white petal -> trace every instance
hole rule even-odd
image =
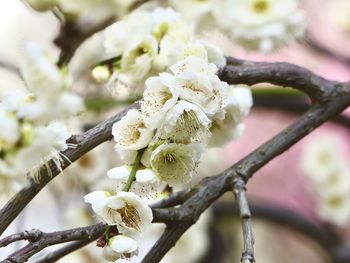
[[[107,172],[107,176],[112,179],[119,180],[117,181],[122,181],[126,180],[129,176],[132,168],[133,167],[125,165],[123,166],[113,168],[108,171]]]
[[[138,242],[133,239],[124,235],[118,235],[114,237],[113,237],[109,240],[108,245],[116,252],[122,254],[128,254],[137,251],[138,247]]]
[[[136,181],[140,183],[153,183],[154,181],[158,181],[158,177],[157,177],[152,169],[141,169],[143,170],[138,170],[136,174]]]

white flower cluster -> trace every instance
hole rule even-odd
[[[208,0],[204,1],[190,0],[169,0],[172,6],[189,20],[195,20],[197,25],[197,29],[210,28],[219,28],[228,33],[229,37],[236,43],[241,45],[248,50],[258,50],[264,52],[269,52],[277,49],[292,42],[297,38],[302,37],[305,30],[305,19],[303,14],[298,7],[298,0]]]
[[[59,120],[63,121],[72,116],[82,112],[84,108],[82,98],[70,92],[69,88],[71,84],[64,69],[60,70],[50,59],[46,53],[37,45],[33,43],[27,43],[25,47],[24,63],[23,64],[21,70],[22,75],[28,89],[31,93],[31,100],[24,101],[18,110],[18,116],[37,123],[46,123],[51,120]]]
[[[127,257],[137,253],[137,247],[131,239],[138,240],[138,235],[146,225],[152,224],[152,213],[145,200],[139,197],[148,197],[151,191],[161,194],[167,184],[173,187],[184,187],[191,179],[201,155],[208,145],[216,145],[215,136],[221,136],[217,144],[221,145],[237,134],[237,130],[242,130],[242,120],[248,113],[252,105],[252,98],[250,90],[245,87],[230,87],[227,83],[220,80],[216,74],[218,70],[217,66],[209,61],[208,57],[188,56],[170,67],[171,73],[161,73],[157,76],[148,78],[145,83],[146,87],[139,109],[132,109],[119,121],[113,124],[112,131],[116,144],[115,149],[127,165],[114,168],[108,171],[107,175],[121,183],[123,187],[122,191],[116,186],[116,195],[106,192],[96,191],[86,196],[85,201],[92,204],[93,211],[106,223],[117,227],[119,235],[107,241],[108,245],[105,249],[106,257],[114,260],[120,257]],[[129,241],[122,244],[114,241],[119,239],[120,235]]]
[[[42,12],[46,11],[51,10],[56,7],[59,7],[60,11],[65,15],[66,19],[75,19],[75,18],[85,16],[91,19],[101,19],[113,16],[122,16],[128,13],[129,9],[138,1],[136,0],[73,0],[75,1],[67,0],[25,0],[31,7],[37,11]]]
[[[340,157],[334,144],[327,138],[315,141],[309,144],[305,150],[302,160],[302,170],[311,180],[314,189],[318,196],[317,212],[321,219],[340,226],[343,226],[350,221],[350,168]]]
[[[30,43],[26,46],[25,61],[21,69],[23,78],[28,88],[33,93],[18,92],[13,92],[0,101],[0,122],[1,126],[0,139],[0,176],[2,181],[1,187],[4,181],[20,180],[28,172],[32,175],[36,175],[39,167],[46,164],[49,159],[53,158],[56,162],[57,167],[60,167],[60,162],[61,158],[59,152],[67,149],[66,141],[71,135],[62,121],[68,118],[82,110],[82,102],[81,98],[68,92],[65,80],[57,67],[48,60],[41,49],[34,44]]]
[[[136,11],[132,13],[124,19],[112,25],[105,29],[104,34],[105,60],[91,72],[95,79],[100,82],[107,82],[107,86],[114,92],[133,92],[137,94],[142,93],[144,85],[143,84],[147,77],[156,75],[160,72],[166,71],[172,65],[178,61],[190,56],[197,56],[206,59],[220,67],[225,65],[226,61],[221,51],[208,43],[203,41],[194,41],[194,34],[192,29],[185,21],[181,19],[180,15],[169,8],[166,9],[158,8],[153,11]]]
[[[235,42],[242,45],[245,49],[252,50],[259,50],[263,52],[269,52],[291,43],[297,38],[302,37],[305,30],[305,22],[303,14],[298,8],[298,0],[230,0],[232,3],[231,14],[230,16],[232,19],[230,31],[230,35]]]
[[[223,144],[222,139],[232,139],[231,135],[235,133],[235,128],[241,126],[242,119],[247,115],[252,104],[252,97],[249,89],[241,87],[230,87],[227,83],[220,80],[216,75],[218,68],[213,64],[201,58],[190,56],[170,67],[171,73],[161,73],[156,77],[151,77],[146,80],[146,86],[141,103],[141,110],[130,110],[125,117],[113,125],[112,133],[116,142],[115,148],[120,154],[125,162],[132,163],[138,151],[147,147],[141,161],[144,166],[153,170],[157,177],[171,186],[183,185],[189,182],[198,161],[207,144],[215,145],[216,139],[216,134],[220,134],[219,145]]]

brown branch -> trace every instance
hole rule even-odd
[[[4,263],[11,262],[20,263],[25,262],[32,256],[49,246],[68,242],[73,241],[81,241],[85,242],[94,240],[101,236],[107,227],[104,223],[100,223],[95,225],[91,226],[62,231],[49,233],[45,233],[38,230],[33,230],[33,238],[35,237],[28,245],[20,249],[14,253],[7,257]],[[23,235],[23,233],[19,233],[21,234],[16,235]],[[25,234],[30,232],[24,232]]]
[[[257,62],[245,61],[233,58],[228,58],[227,63],[229,64],[221,70],[219,74],[220,79],[229,83],[230,84],[243,84],[252,85],[260,83],[268,83],[284,87],[291,87],[299,90],[309,95],[312,99],[320,102],[328,99],[333,91],[335,87],[343,85],[340,82],[330,81],[316,75],[307,69],[301,67],[293,64],[283,62],[277,63]]]
[[[92,242],[94,241],[92,240],[85,240],[81,241],[77,241],[72,243],[65,246],[64,247],[52,252],[50,252],[43,257],[35,261],[35,263],[48,263],[55,262],[65,256],[77,250],[82,248]]]
[[[343,240],[333,229],[321,224],[316,224],[298,213],[286,208],[263,204],[262,202],[250,202],[250,209],[255,219],[265,220],[270,223],[274,223],[287,228],[301,234],[314,241],[326,251],[332,259],[332,262],[350,262],[350,253],[347,253],[345,261],[341,261],[345,258],[344,254],[339,254],[339,247],[343,247]],[[233,205],[230,203],[227,202],[216,204],[213,207],[215,218],[230,217],[239,213],[239,208],[237,204]],[[350,249],[347,245],[347,251],[350,251]]]
[[[92,25],[86,24],[86,21],[67,21],[61,25],[59,33],[57,37],[55,38],[54,42],[61,50],[57,64],[59,66],[61,66],[68,63],[73,56],[76,50],[86,39],[90,37],[94,34],[102,30],[111,24],[115,21],[115,17],[108,17],[98,23]]]
[[[254,238],[251,219],[251,213],[249,208],[248,201],[246,195],[246,188],[244,180],[240,177],[237,177],[232,183],[232,189],[238,204],[242,227],[244,244],[244,251],[242,255],[241,262],[244,263],[255,263],[254,250]]]
[[[26,240],[31,242],[36,240],[41,236],[42,232],[39,230],[33,229],[33,230],[15,234],[9,236],[1,240],[0,241],[0,247],[5,247],[14,242],[16,242],[22,240]]]

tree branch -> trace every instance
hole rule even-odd
[[[76,50],[86,39],[90,37],[94,34],[102,30],[111,24],[115,21],[115,17],[108,17],[98,23],[93,25],[86,24],[86,21],[67,21],[62,24],[58,36],[54,40],[54,42],[61,50],[57,64],[59,66],[61,66],[68,63],[73,56]]]
[[[247,198],[245,193],[246,189],[244,180],[240,177],[237,177],[232,183],[233,192],[238,203],[239,210],[241,221],[243,234],[244,244],[244,251],[242,255],[241,262],[244,263],[255,263],[254,250],[254,238],[251,219],[251,215],[249,207]]]
[[[250,202],[250,208],[255,219],[260,219],[268,221],[268,222],[277,224],[297,232],[305,236],[314,241],[326,251],[333,260],[332,262],[350,262],[350,253],[347,254],[347,261],[341,261],[346,257],[338,254],[338,248],[344,246],[341,237],[334,231],[331,228],[325,227],[321,224],[316,224],[303,216],[289,209],[254,202]],[[233,205],[227,202],[214,205],[213,207],[214,213],[217,218],[235,215],[240,212],[237,204]]]
[[[334,87],[342,85],[342,83],[334,81],[330,81],[316,75],[307,69],[301,67],[293,64],[282,62],[277,63],[257,62],[245,61],[229,57],[227,60],[227,66],[222,69],[219,74],[220,79],[229,83],[230,84],[243,84],[252,85],[260,83],[268,83],[284,87],[292,87],[301,91],[309,95],[309,97],[316,101],[321,102],[328,99],[330,97]]]
[[[91,226],[62,231],[49,233],[45,233],[38,230],[33,230],[33,237],[35,237],[28,245],[20,249],[14,253],[7,257],[7,259],[2,263],[10,263],[8,262],[16,263],[20,263],[25,262],[32,256],[49,246],[62,243],[79,240],[85,242],[94,240],[101,236],[107,227],[104,223],[100,223],[95,225]],[[21,234],[16,235],[23,235],[23,233],[19,233]],[[26,233],[31,233],[29,232],[23,232]]]
[[[77,241],[67,245],[64,247],[52,252],[50,252],[38,260],[35,261],[35,263],[48,263],[55,262],[65,256],[87,245],[92,242],[94,241],[92,240],[85,240],[81,241]]]

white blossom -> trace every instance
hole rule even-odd
[[[173,108],[169,110],[165,117],[163,122],[157,133],[156,137],[163,139],[168,139],[175,142],[183,143],[198,142],[202,142],[206,141],[210,134],[209,128],[211,123],[210,119],[206,115],[201,109],[200,107],[192,103],[183,100],[179,100]]]
[[[120,148],[124,150],[138,150],[146,147],[153,137],[154,131],[146,126],[143,115],[137,110],[129,110],[127,114],[119,121],[115,123],[112,128],[112,134],[113,134],[117,149]]]
[[[136,171],[135,181],[131,185],[130,191],[136,194],[141,197],[143,201],[147,204],[151,204],[158,200],[162,195],[163,192],[166,187],[166,183],[162,182],[152,169],[148,168],[143,168]],[[107,172],[107,176],[112,179],[118,184],[109,185],[108,190],[110,191],[117,192],[122,191],[125,186],[131,172],[133,166],[123,165],[124,166],[116,167],[111,169]]]
[[[75,18],[79,16],[86,17],[91,20],[100,20],[105,19],[111,16],[115,16],[119,17],[124,15],[128,12],[131,5],[138,0],[76,0],[72,1],[68,0],[56,0],[61,10],[67,15],[71,18]]]
[[[157,77],[151,77],[146,80],[146,89],[143,94],[143,99],[141,103],[141,110],[146,118],[146,122],[153,127],[158,127],[160,123],[163,119],[165,115],[176,103],[178,99],[178,89],[177,91],[174,81],[174,77],[170,74],[166,73],[162,73]]]
[[[245,125],[242,123],[243,119],[247,116],[253,104],[252,95],[250,89],[244,86],[240,85],[235,86],[231,85],[227,90],[227,99],[226,104],[224,107],[225,112],[223,116],[216,116],[217,118],[213,121],[211,126],[210,131],[212,135],[209,142],[209,146],[214,147],[221,147],[232,140],[240,137],[243,133],[245,129]]]
[[[191,42],[193,34],[193,30],[188,24],[183,21],[179,21],[169,25],[166,32],[162,37],[159,44],[159,52],[154,59],[154,66],[156,70],[162,71],[166,70],[170,66],[174,64],[179,60],[184,59],[184,50],[189,43]]]
[[[55,95],[61,91],[64,85],[64,81],[58,68],[48,57],[45,53],[39,46],[32,42],[28,42],[25,46],[25,50],[24,63],[21,68],[21,72],[29,90],[37,96],[43,97],[45,99],[51,101],[55,98]]]
[[[116,225],[121,233],[131,233],[133,234],[142,233],[144,229],[150,225],[153,219],[152,211],[149,206],[147,206],[141,198],[132,192],[125,192],[123,191],[119,192],[115,195],[111,195],[110,193],[102,191],[96,191],[84,196],[85,202],[86,202],[91,204],[94,211],[103,221],[110,225]]]
[[[20,149],[14,156],[10,156],[8,161],[18,170],[18,173],[23,173],[34,170],[34,175],[37,168],[45,164],[53,157],[57,166],[60,167],[60,158],[59,152],[67,149],[68,147],[66,141],[71,135],[67,130],[66,126],[61,123],[57,122],[52,122],[47,126],[35,128],[31,130],[30,128],[25,132],[28,134],[23,136],[32,137],[32,138],[28,146]]]
[[[123,166],[116,167],[111,169],[107,171],[107,176],[112,179],[120,181],[128,180],[127,179],[131,173],[132,167],[127,165],[123,165]]]
[[[298,8],[298,0],[231,0],[226,2],[227,4],[226,8],[229,12],[230,22],[232,26],[229,28],[231,37],[238,43],[242,45],[245,49],[252,50],[259,50],[265,52],[269,52],[277,49],[284,45],[289,44],[297,38],[302,37],[305,27],[305,23],[303,14]]]
[[[231,85],[228,89],[228,97],[227,104],[225,108],[226,110],[232,117],[236,122],[238,122],[242,121],[244,117],[245,117],[249,114],[250,110],[253,105],[253,99],[251,91],[248,86],[240,85]]]
[[[119,259],[124,258],[131,258],[138,253],[138,245],[137,241],[132,238],[125,235],[118,235],[113,237],[108,240],[108,245],[104,248],[103,255],[106,260],[115,262]]]
[[[327,181],[329,176],[332,175],[332,171],[339,165],[339,157],[337,153],[337,150],[334,144],[326,138],[310,143],[305,149],[301,161],[301,169],[313,182],[320,183]]]
[[[147,36],[143,39],[134,45],[130,45],[124,52],[121,58],[120,66],[121,68],[118,72],[118,78],[123,82],[131,86],[132,84],[144,79],[151,69],[152,65],[152,61],[158,49],[157,40],[152,36]]]
[[[209,29],[214,27],[220,25],[222,20],[227,20],[227,15],[223,6],[224,0],[206,0],[202,1],[194,0],[170,0],[169,3],[173,7],[182,14],[183,14],[186,19],[194,22],[196,27],[197,31],[201,31],[205,29]]]
[[[320,202],[318,204],[317,208],[317,212],[321,219],[325,220],[325,221],[341,226],[343,226],[350,221],[350,197],[349,195],[335,194],[333,195],[329,195],[325,197],[321,198]]]
[[[176,83],[179,87],[180,92],[179,98],[193,103],[200,106],[203,111],[209,116],[220,115],[224,114],[223,110],[226,103],[228,84],[219,80],[216,76],[208,76],[202,73],[198,73],[194,71],[186,71],[176,76]]]
[[[1,126],[0,133],[0,151],[11,148],[15,143],[19,140],[20,136],[19,124],[17,119],[14,113],[9,112],[0,108],[0,128]]]
[[[245,130],[245,124],[241,123],[237,123],[232,119],[230,115],[224,117],[226,118],[222,120],[214,120],[210,129],[212,136],[207,144],[211,147],[222,147],[231,141],[237,139],[241,137]]]
[[[216,65],[212,63],[208,63],[206,60],[194,56],[190,56],[178,62],[177,63],[171,66],[170,67],[171,72],[176,76],[177,76],[185,72],[194,72],[201,73],[205,75],[215,75],[218,71],[218,69]]]
[[[104,32],[105,38],[104,45],[106,52],[107,57],[114,57],[121,56],[125,50],[128,50],[130,46],[134,46],[139,43],[148,35],[151,30],[152,26],[152,22],[151,17],[148,12],[133,12],[124,19],[113,24],[105,29]]]
[[[199,160],[200,156],[203,151],[203,146],[199,144],[190,144],[190,145],[171,143],[165,143],[156,148],[153,152],[151,158],[151,165],[157,176],[163,181],[167,182],[171,186],[183,185],[191,180],[192,174]]]

